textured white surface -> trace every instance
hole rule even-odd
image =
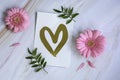
[[[0,80],[120,80],[120,68],[119,70],[120,64],[120,42],[119,44],[120,38],[120,0],[5,0],[1,0],[0,3]],[[43,72],[35,73],[30,67],[27,60],[25,60],[25,56],[28,54],[26,50],[28,47],[32,48],[33,46],[34,35],[35,21],[35,15],[37,11],[49,12],[53,12],[52,8],[58,8],[62,5],[69,7],[67,6],[74,6],[76,12],[79,12],[80,14],[76,19],[76,24],[75,22],[74,29],[73,40],[71,49],[73,50],[71,58],[71,66],[67,69],[55,67],[47,67],[48,74],[47,74]],[[97,29],[101,31],[106,38],[107,42],[106,48],[104,52],[101,56],[96,59],[91,59],[94,63],[96,67],[94,70],[87,65],[82,69],[80,71],[76,72],[76,70],[80,63],[85,61],[85,59],[81,57],[78,53],[75,48],[75,40],[79,33],[86,29]],[[15,7],[13,6],[21,7],[25,7],[25,9],[29,12],[31,19],[31,23],[30,27],[26,30],[22,32],[14,34],[8,30],[4,29],[5,26],[3,22],[4,13],[8,8]],[[9,47],[11,44],[16,42],[20,42],[21,44],[20,46],[16,47]]]

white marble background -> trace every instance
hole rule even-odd
[[[0,80],[120,80],[120,48],[120,42],[119,44],[120,38],[120,0],[0,0]],[[35,73],[32,68],[28,65],[28,61],[24,57],[28,54],[26,50],[28,47],[33,48],[34,33],[35,23],[35,16],[37,11],[48,12],[52,12],[53,14],[53,8],[58,8],[62,5],[63,5],[67,7],[72,6],[74,7],[75,11],[80,13],[80,14],[76,19],[77,22],[75,23],[74,27],[73,40],[71,49],[73,50],[71,58],[71,66],[68,68],[48,67],[45,69],[50,73],[46,74],[46,73],[42,71],[42,72]],[[74,42],[75,39],[81,31],[85,30],[86,29],[97,29],[101,31],[106,38],[107,42],[107,44],[104,52],[103,55],[102,55],[95,59],[91,59],[94,63],[96,67],[95,69],[91,68],[87,65],[82,69],[80,71],[76,72],[76,70],[80,63],[85,61],[85,59],[81,57],[75,49]],[[22,32],[18,33],[13,33],[5,28],[5,27],[3,20],[4,15],[5,17],[5,12],[8,8],[12,8],[10,7],[19,7],[24,8],[29,12],[31,19],[31,23],[30,27],[26,30]],[[20,42],[21,44],[20,46],[16,47],[9,47],[11,44],[16,42]]]

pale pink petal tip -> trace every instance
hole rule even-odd
[[[85,65],[84,61],[83,63],[80,64],[76,71],[78,71],[84,67]]]
[[[10,45],[10,47],[20,46],[20,43],[12,43],[14,44]]]
[[[12,8],[7,11],[7,16],[5,16],[5,24],[7,25],[8,29],[12,30],[14,32],[19,32],[24,30],[29,26],[30,22],[28,14],[24,9],[18,8]]]
[[[87,62],[90,67],[95,68],[94,64],[90,61],[88,59]]]

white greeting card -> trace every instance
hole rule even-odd
[[[57,18],[57,14],[49,13],[37,12],[37,15],[36,28],[34,47],[37,48],[38,48],[38,52],[41,52],[43,56],[43,58],[44,56],[47,62],[47,65],[54,66],[65,67],[69,67],[70,63],[71,53],[71,43],[73,27],[74,22],[70,22],[72,23],[66,25],[66,20],[62,19],[58,17]]]

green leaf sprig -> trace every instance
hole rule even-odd
[[[43,70],[47,73],[48,73],[45,69],[47,62],[46,63],[45,58],[42,57],[41,53],[37,54],[37,48],[36,48],[31,52],[29,48],[28,47],[28,52],[30,55],[31,56],[27,56],[26,59],[30,59],[32,61],[30,63],[31,67],[35,68],[35,72],[37,72]]]
[[[55,12],[59,13],[58,17],[64,18],[63,19],[67,19],[66,24],[69,24],[73,20],[75,22],[74,18],[79,15],[79,13],[73,13],[73,7],[72,8],[65,8],[65,7],[61,6],[61,10],[58,10],[58,9],[53,9]],[[67,18],[68,18],[68,19]]]

